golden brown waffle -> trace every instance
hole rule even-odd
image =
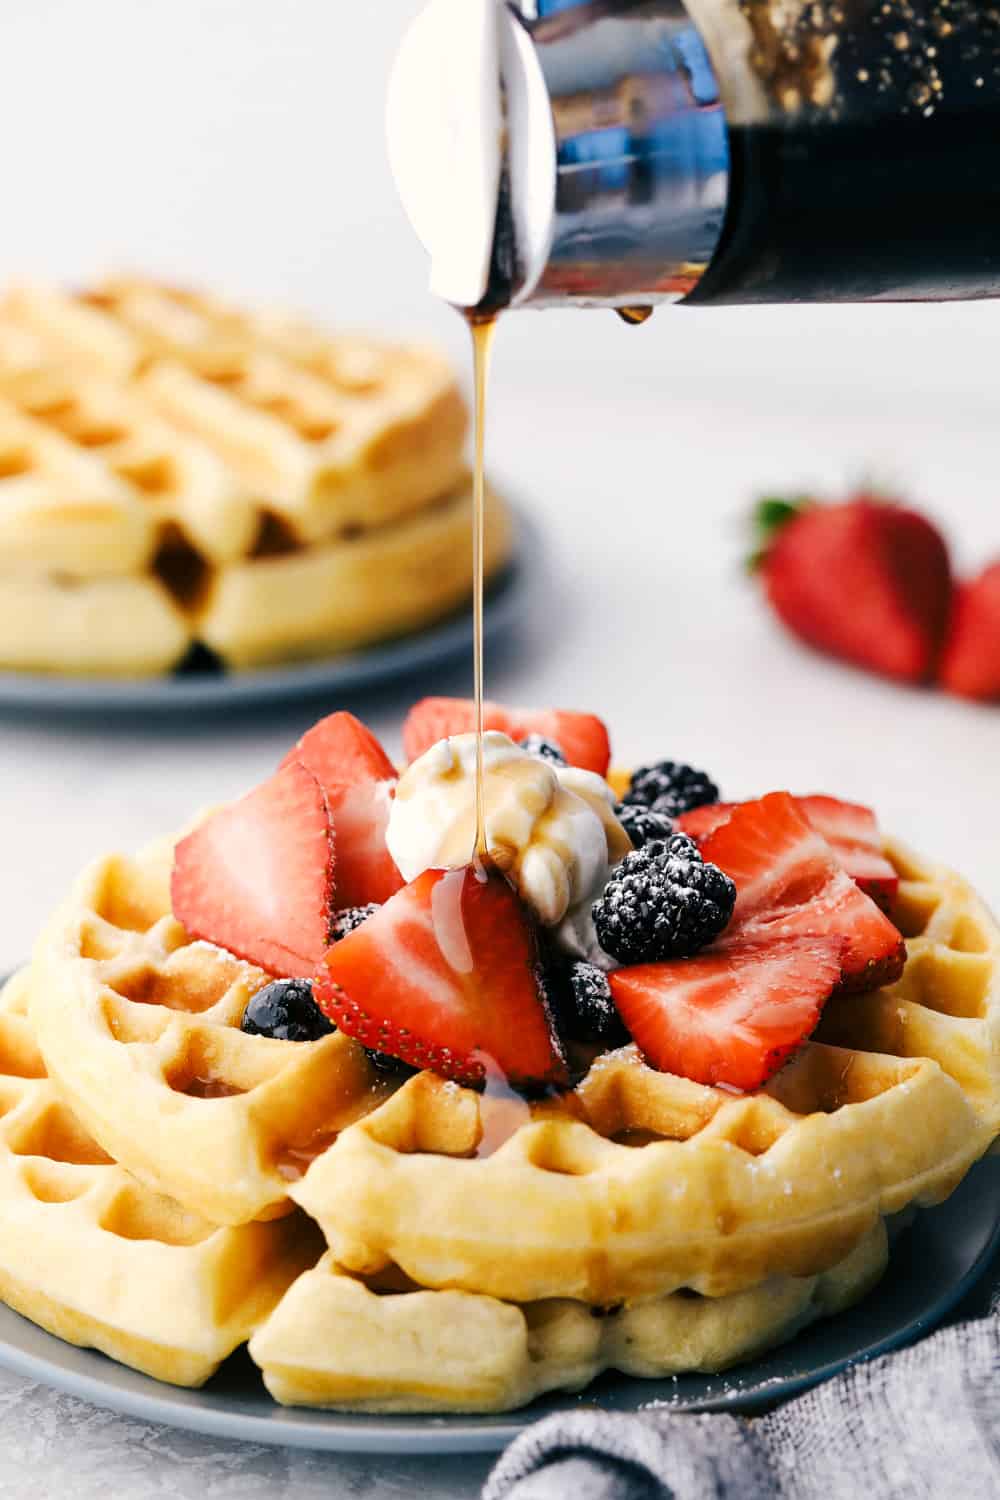
[[[472,488],[468,481],[443,500],[394,525],[353,538],[302,549],[281,549],[221,568],[194,567],[183,553],[161,556],[159,573],[110,579],[0,573],[0,668],[98,675],[147,675],[172,669],[199,640],[230,666],[249,667],[355,649],[419,628],[459,607],[472,588]],[[505,563],[512,546],[511,516],[502,500],[491,490],[487,500],[486,569],[490,575]]]
[[[96,579],[81,583],[67,577],[43,578],[0,576],[0,668],[43,673],[132,678],[167,672],[184,657],[192,642],[191,624],[163,584],[155,576]]]
[[[450,365],[435,351],[356,338],[336,339],[287,319],[244,313],[206,296],[171,289],[151,282],[118,280],[80,297],[44,287],[15,287],[0,306],[0,320],[38,336],[60,360],[137,381],[145,397],[179,427],[205,438],[267,508],[279,514],[299,542],[325,540],[349,528],[378,526],[431,502],[459,482],[467,414]]]
[[[716,1299],[675,1293],[652,1301],[597,1310],[563,1298],[520,1306],[469,1292],[420,1290],[397,1276],[376,1290],[342,1272],[329,1254],[299,1278],[249,1344],[273,1397],[283,1403],[386,1412],[506,1412],[552,1390],[580,1390],[606,1368],[649,1379],[693,1371],[720,1372],[790,1338],[814,1320],[842,1311],[865,1295],[881,1277],[887,1261],[887,1235],[880,1220],[842,1264],[811,1278],[774,1277],[744,1291]]]
[[[0,396],[44,429],[61,437],[69,450],[83,455],[105,479],[115,480],[144,520],[150,543],[147,554],[133,563],[126,554],[118,559],[117,572],[134,572],[161,549],[185,547],[206,563],[220,565],[247,557],[256,546],[262,525],[260,497],[242,483],[208,445],[184,433],[163,419],[139,391],[87,371],[51,364],[5,371],[0,358]],[[102,571],[84,535],[79,536],[77,550],[65,569],[80,578]]]
[[[886,851],[902,878],[893,916],[907,940],[908,962],[900,981],[873,994],[838,998],[825,1010],[819,1034],[824,1040],[846,1047],[857,1047],[864,1038],[869,1045],[899,1058],[933,1057],[962,1088],[992,1136],[1000,1133],[1000,927],[966,882],[950,871],[930,863],[899,843],[891,840]]]
[[[572,1097],[531,1107],[504,1092],[479,1095],[424,1072],[398,1088],[374,1078],[360,1049],[340,1035],[304,1045],[245,1036],[237,1027],[247,1000],[266,977],[212,946],[189,942],[169,913],[169,841],[132,860],[114,856],[91,867],[41,939],[34,963],[0,1016],[0,1047],[17,1077],[50,1068],[49,1099],[85,1122],[104,1172],[130,1171],[187,1223],[193,1214],[230,1225],[287,1213],[293,1198],[320,1224],[331,1248],[316,1265],[316,1246],[290,1227],[301,1273],[252,1336],[251,1349],[276,1400],[368,1410],[508,1410],[549,1389],[579,1389],[606,1367],[641,1376],[724,1369],[860,1298],[879,1277],[886,1261],[885,1216],[945,1198],[1000,1129],[997,1069],[1000,931],[964,882],[892,845],[888,850],[902,877],[897,913],[912,954],[898,986],[831,1005],[824,1026],[847,1045],[816,1040],[762,1092],[742,1097],[650,1070],[631,1047],[598,1059]],[[117,1352],[114,1344],[55,1316],[47,1299],[58,1255],[28,1297],[9,1299],[45,1325]],[[281,1218],[250,1227],[263,1232],[302,1220]]]
[[[62,1339],[101,1350],[114,1358],[159,1379],[186,1386],[200,1386],[267,1316],[296,1276],[314,1262],[317,1252],[314,1228],[302,1216],[223,1229],[136,1182],[100,1148],[60,1098],[48,1078],[27,1017],[29,987],[26,972],[8,983],[0,996],[0,1199],[4,1229],[0,1241],[0,1299]]]
[[[466,481],[443,501],[391,526],[338,542],[263,557],[212,573],[190,611],[196,637],[232,666],[247,666],[349,650],[411,631],[458,608],[470,595],[473,583],[471,546],[472,514],[471,481]],[[513,540],[510,512],[493,490],[487,490],[485,567],[491,577],[509,557]]]
[[[170,913],[169,880],[173,845],[169,840],[132,859],[114,856],[99,860],[82,876],[40,940],[28,980],[32,1021],[49,1073],[61,1094],[105,1151],[147,1185],[215,1223],[236,1225],[289,1212],[289,1185],[340,1130],[386,1098],[387,1086],[373,1071],[362,1049],[339,1032],[307,1045],[248,1035],[239,1030],[246,1003],[269,977],[207,943],[191,942]]]
[[[632,1046],[599,1058],[573,1096],[573,1107],[544,1105],[528,1121],[505,1100],[494,1101],[426,1074],[416,1076],[381,1107],[341,1135],[293,1189],[293,1197],[321,1224],[337,1262],[353,1274],[373,1275],[393,1263],[422,1287],[460,1289],[524,1303],[560,1296],[600,1305],[663,1295],[683,1286],[712,1297],[734,1293],[772,1275],[811,1276],[843,1260],[883,1215],[944,1199],[995,1137],[1000,1119],[997,1030],[1000,1019],[1000,934],[969,887],[957,877],[892,848],[902,874],[901,919],[918,940],[899,986],[846,1003],[829,1023],[850,1045],[813,1042],[760,1093],[742,1097],[651,1070]],[[972,955],[962,949],[969,941],[983,946]]]
[[[470,481],[464,467],[465,409],[451,369],[434,351],[354,337],[333,337],[286,316],[242,312],[205,297],[139,281],[119,281],[79,296],[44,287],[16,287],[0,300],[0,667],[97,675],[146,675],[171,669],[200,641],[229,665],[245,667],[359,648],[430,623],[459,606],[472,590]],[[486,571],[493,574],[511,555],[512,535],[507,509],[494,494],[490,501]],[[122,616],[130,612],[135,622],[122,641]]]
[[[147,510],[127,485],[82,446],[19,411],[15,405],[0,398],[0,573],[20,578],[52,576],[121,576],[144,572],[152,562],[156,536]],[[78,565],[84,559],[83,575]]]

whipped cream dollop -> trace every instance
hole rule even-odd
[[[611,961],[599,951],[590,911],[606,884],[610,869],[631,849],[631,842],[614,814],[615,794],[599,774],[578,768],[558,766],[523,749],[501,732],[489,731],[483,735],[484,802],[486,841],[492,863],[507,876],[541,924],[556,930],[556,943],[575,956],[611,966]],[[410,881],[427,869],[467,865],[474,855],[476,813],[475,802],[476,735],[466,734],[438,742],[408,768],[397,785],[386,834],[389,851],[405,880]]]

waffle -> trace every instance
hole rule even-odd
[[[232,666],[254,666],[292,656],[302,658],[344,651],[411,631],[458,608],[471,592],[473,581],[470,539],[473,520],[471,481],[465,481],[450,497],[397,524],[340,542],[258,558],[211,575],[191,611],[195,636]],[[489,577],[506,561],[512,546],[511,518],[502,500],[491,490],[487,491],[485,569]]]
[[[314,1219],[328,1247],[306,1259],[299,1227],[300,1273],[252,1333],[250,1349],[277,1401],[365,1410],[509,1410],[550,1389],[580,1389],[604,1368],[647,1377],[727,1368],[861,1298],[883,1272],[890,1216],[944,1199],[1000,1131],[1000,930],[962,879],[891,844],[887,851],[902,877],[896,912],[911,953],[898,985],[830,1003],[819,1036],[763,1090],[746,1097],[650,1070],[633,1046],[597,1058],[572,1095],[530,1104],[493,1084],[480,1094],[424,1072],[401,1084],[374,1075],[362,1050],[339,1033],[307,1045],[246,1036],[237,1028],[245,1005],[266,976],[215,947],[189,940],[169,912],[170,841],[131,859],[110,856],[87,871],[39,941],[31,971],[19,982],[14,1073],[48,1068],[51,1088],[103,1152],[176,1213],[263,1231]]]
[[[181,428],[203,436],[270,508],[278,512],[300,542],[327,539],[350,527],[375,527],[431,502],[459,481],[467,415],[450,366],[437,353],[420,347],[383,345],[374,340],[330,338],[291,319],[244,313],[208,297],[137,280],[117,280],[80,297],[43,287],[15,287],[0,306],[0,319],[33,333],[53,349],[57,360],[135,380],[144,396]]]
[[[151,566],[156,537],[147,511],[133,491],[93,455],[42,423],[22,414],[14,404],[0,398],[0,568],[18,577],[56,574],[93,577],[131,575]]]
[[[314,1262],[317,1251],[313,1228],[299,1215],[271,1223],[222,1229],[141,1185],[105,1154],[59,1097],[47,1075],[26,1014],[30,987],[25,973],[11,981],[0,995],[0,1191],[4,1230],[0,1242],[0,1298],[24,1316],[71,1343],[93,1347],[155,1378],[184,1386],[200,1386],[269,1313],[298,1274]]]
[[[420,1074],[337,1139],[292,1189],[292,1196],[322,1227],[338,1265],[368,1277],[393,1264],[423,1288],[461,1290],[525,1304],[560,1296],[599,1306],[666,1295],[683,1287],[711,1297],[731,1295],[772,1275],[811,1277],[845,1259],[883,1215],[944,1200],[1000,1129],[1000,932],[965,882],[893,847],[890,851],[903,877],[899,917],[912,936],[912,956],[897,987],[836,1006],[828,1029],[842,1044],[815,1040],[762,1091],[745,1097],[651,1070],[632,1046],[598,1058],[569,1102],[523,1107]]]
[[[345,1274],[329,1254],[299,1278],[251,1340],[250,1349],[274,1398],[282,1403],[387,1412],[505,1412],[553,1390],[577,1391],[607,1368],[637,1377],[660,1378],[688,1371],[720,1372],[790,1338],[814,1320],[841,1312],[864,1296],[881,1277],[887,1262],[887,1234],[880,1220],[841,1265],[811,1278],[773,1277],[749,1289],[716,1300],[677,1293],[635,1305],[596,1310],[563,1298],[520,1306],[482,1295],[458,1291],[428,1291],[410,1287],[399,1276],[376,1288]]]
[[[147,544],[145,553],[133,559],[120,538],[115,572],[133,572],[147,565],[161,549],[186,547],[207,564],[222,565],[247,557],[257,544],[262,522],[259,498],[228,469],[209,445],[171,426],[136,389],[69,366],[42,364],[26,368],[4,368],[0,344],[0,392],[6,404],[36,421],[36,431],[57,434],[68,452],[83,456],[103,478],[129,499],[144,526]],[[82,534],[64,569],[83,579],[105,570],[104,554],[96,549],[96,539]],[[7,443],[8,436],[5,425],[0,426],[0,442]]]
[[[80,584],[69,578],[44,579],[0,577],[0,667],[26,672],[130,678],[149,676],[169,671],[186,655],[192,641],[189,623],[166,588],[153,577],[107,578]]]
[[[231,667],[251,667],[357,649],[421,627],[459,607],[472,588],[472,486],[467,480],[450,496],[394,526],[321,546],[273,550],[223,568],[202,567],[182,551],[162,555],[156,574],[82,580],[66,575],[12,575],[0,571],[0,667],[91,675],[143,676],[171,670],[200,641]],[[491,575],[507,560],[512,544],[511,517],[503,501],[491,490],[487,502],[486,571]]]
[[[464,466],[465,408],[450,368],[434,351],[327,334],[286,316],[238,311],[207,297],[122,279],[79,296],[44,287],[14,287],[0,302],[0,626],[0,667],[97,675],[146,675],[172,669],[200,642],[230,666],[246,667],[358,648],[429,623],[457,607],[472,591],[470,482]],[[508,511],[494,494],[490,501],[488,574],[506,562],[512,542]],[[131,610],[136,622],[123,643],[121,617]]]
[[[248,1035],[239,1030],[246,1003],[269,977],[210,944],[190,941],[170,913],[169,882],[173,844],[166,840],[133,859],[115,856],[100,860],[84,873],[40,940],[28,981],[32,1021],[50,1076],[68,1104],[105,1151],[151,1189],[176,1199],[188,1210],[218,1224],[237,1225],[290,1212],[289,1184],[343,1127],[383,1100],[389,1086],[375,1074],[362,1049],[339,1032],[307,1045]]]

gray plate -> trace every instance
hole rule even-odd
[[[656,1382],[606,1375],[580,1396],[547,1398],[512,1416],[386,1417],[279,1408],[270,1399],[246,1353],[234,1356],[202,1391],[178,1390],[133,1372],[100,1355],[65,1344],[8,1310],[0,1307],[0,1366],[94,1403],[132,1416],[224,1438],[331,1451],[430,1454],[499,1451],[527,1425],[553,1410],[589,1407],[630,1412],[658,1403],[686,1410],[748,1410],[783,1399],[838,1372],[851,1362],[870,1357],[915,1340],[943,1320],[987,1266],[1000,1241],[1000,1158],[982,1162],[943,1206],[920,1214],[898,1239],[884,1283],[857,1307],[809,1330],[783,1348],[723,1377],[688,1376]]]
[[[340,654],[320,661],[228,673],[221,671],[191,671],[147,679],[79,678],[58,675],[0,672],[0,709],[21,709],[41,713],[79,716],[93,714],[127,716],[238,709],[266,703],[322,696],[332,703],[348,694],[375,688],[392,680],[412,676],[472,653],[473,635],[471,608],[467,605],[453,615],[428,629],[356,652]],[[509,631],[522,616],[537,587],[541,550],[537,528],[516,510],[517,550],[514,559],[490,585],[485,600],[484,625],[488,642]]]

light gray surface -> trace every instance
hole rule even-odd
[[[430,1500],[469,1500],[479,1489],[494,1460],[489,1456],[429,1459],[350,1457],[332,1459],[327,1455],[222,1442],[115,1416],[0,1371],[0,1416],[6,1437],[0,1448],[0,1497],[4,1500],[182,1500],[356,1500],[401,1500],[424,1495]]]
[[[1000,553],[1000,429],[995,374],[1000,308],[980,304],[962,308],[672,311],[633,331],[606,315],[521,316],[500,331],[495,368],[492,452],[497,473],[536,504],[561,570],[528,617],[520,647],[493,654],[488,681],[494,696],[591,708],[609,717],[621,762],[665,753],[705,760],[731,797],[781,785],[871,800],[894,831],[962,868],[1000,905],[1000,713],[888,686],[809,655],[781,635],[739,573],[739,516],[761,487],[839,486],[864,473],[903,487],[949,526],[963,563]],[[77,280],[107,267],[134,266],[311,308],[346,322],[434,334],[463,354],[463,332],[454,316],[423,295],[424,267],[397,207],[381,153],[381,98],[394,36],[418,0],[346,5],[320,0],[152,0],[140,6],[125,0],[25,0],[5,7],[0,32],[6,63],[0,113],[7,141],[1,275],[46,272]],[[185,820],[193,808],[240,792],[272,767],[319,706],[141,731],[0,720],[0,823],[5,843],[0,928],[0,972],[22,959],[39,924],[76,869],[100,849],[137,843]],[[230,1500],[471,1495],[487,1464],[478,1460],[371,1466],[367,1459],[342,1463],[333,1479],[326,1460],[236,1449],[144,1429],[1,1377],[0,1497],[60,1496],[62,1500]],[[395,747],[404,695],[388,692],[355,705]],[[466,692],[470,673],[457,670],[420,686]]]

